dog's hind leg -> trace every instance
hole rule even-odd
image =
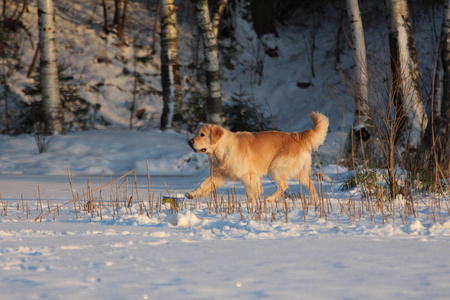
[[[276,185],[277,190],[266,198],[267,202],[271,202],[275,201],[284,193],[288,186],[287,183],[287,179],[279,174],[278,174],[275,172],[274,172],[270,174],[274,181]]]
[[[310,172],[311,168],[309,165],[305,165],[302,170],[299,174],[299,182],[300,182],[305,186],[308,191],[309,195],[309,205],[317,205],[318,201],[318,198],[314,183],[313,182],[310,178]]]

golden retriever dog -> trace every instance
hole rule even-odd
[[[231,132],[217,125],[209,124],[202,125],[196,130],[195,137],[189,140],[190,147],[197,153],[204,153],[208,155],[210,162],[210,175],[194,191],[186,193],[186,197],[190,199],[207,196],[213,191],[221,186],[227,180],[242,182],[245,187],[247,201],[254,203],[263,194],[261,179],[264,175],[269,174],[275,182],[277,190],[265,199],[270,202],[277,200],[288,188],[287,179],[296,179],[308,189],[311,204],[317,203],[317,194],[313,183],[310,179],[311,165],[311,152],[324,143],[329,125],[329,118],[318,112],[312,112],[309,116],[314,125],[312,129],[301,132],[288,133],[275,131],[269,131],[252,133],[248,132]]]

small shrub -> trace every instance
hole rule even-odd
[[[365,170],[357,170],[351,174],[343,183],[340,188],[341,191],[349,190],[360,186],[365,186],[370,189],[371,189],[376,182],[378,178],[377,174],[375,171]]]
[[[186,126],[187,131],[191,132],[195,131],[199,123],[203,123],[206,122],[206,110],[204,101],[204,97],[201,91],[195,90],[190,92],[190,96],[184,104],[182,110],[182,114],[184,118],[184,122]]]
[[[360,188],[362,197],[366,198],[370,196],[374,196],[378,197],[381,196],[385,199],[388,195],[389,190],[388,187],[388,183],[385,172],[374,170],[366,170],[358,169],[351,173],[351,175],[344,181],[340,187],[340,191],[350,190],[354,188]]]
[[[260,106],[256,105],[255,99],[244,91],[241,90],[239,93],[235,93],[231,98],[229,102],[224,105],[223,109],[226,120],[224,125],[232,131],[249,131],[254,132],[268,130],[272,129],[270,119],[260,112]]]
[[[63,109],[65,116],[66,129],[70,131],[85,130],[95,127],[96,124],[104,126],[108,126],[111,124],[98,114],[101,108],[101,104],[92,104],[80,96],[80,91],[72,76],[65,75],[64,68],[59,68],[60,94]],[[42,123],[44,120],[41,101],[36,100],[24,106],[28,106],[24,111],[21,116],[23,120],[19,133],[34,133],[35,131],[36,123]],[[41,94],[40,80],[35,76],[35,84],[31,86],[26,86],[24,90],[25,94],[33,97]]]

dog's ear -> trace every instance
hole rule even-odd
[[[223,128],[221,128],[221,127],[216,125],[211,127],[211,144],[213,144],[217,143],[219,139],[223,136],[224,132]]]

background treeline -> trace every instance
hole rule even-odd
[[[438,0],[394,1],[314,0],[212,0],[140,0],[57,1],[2,0],[0,16],[0,131],[4,134],[30,133],[43,136],[120,124],[133,128],[153,128],[194,131],[197,122],[212,122],[222,124],[234,130],[264,130],[277,127],[270,110],[265,110],[264,99],[258,99],[256,90],[267,83],[266,78],[283,75],[266,72],[269,60],[275,61],[286,52],[286,32],[295,37],[291,42],[303,50],[297,54],[306,62],[298,65],[298,69],[307,70],[308,76],[297,81],[297,89],[311,93],[318,89],[318,77],[329,85],[326,102],[338,102],[343,110],[353,114],[354,120],[348,135],[345,150],[348,165],[366,163],[383,164],[393,169],[400,159],[416,163],[416,157],[435,162],[448,169],[449,112],[448,1]],[[238,73],[244,73],[252,80],[238,89],[224,89]],[[122,70],[112,79],[105,79],[114,68]],[[71,57],[83,53],[84,65]],[[429,26],[425,34],[417,24],[424,23]],[[47,48],[53,40],[56,51]]]

